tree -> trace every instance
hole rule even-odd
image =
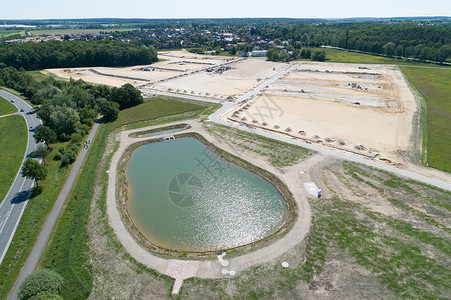
[[[395,48],[396,46],[393,42],[389,42],[387,43],[383,46],[384,54],[388,56],[393,56],[395,52]]]
[[[22,283],[19,288],[18,294],[18,298],[21,300],[31,299],[37,297],[34,299],[47,299],[45,298],[41,297],[46,294],[53,296],[60,293],[62,287],[63,279],[59,274],[51,270],[46,269],[42,269],[34,272],[26,277]],[[40,298],[39,295],[42,295]]]
[[[72,133],[79,132],[81,124],[79,116],[76,110],[70,107],[64,106],[55,107],[55,110],[50,114],[50,118],[51,126],[55,131],[59,139],[67,140]]]
[[[99,99],[98,104],[99,111],[100,111],[103,116],[103,121],[107,122],[111,122],[117,119],[119,112],[119,104],[115,102],[104,100],[106,99]]]
[[[131,84],[127,83],[122,86],[123,87],[117,88],[112,88],[108,100],[118,103],[121,110],[138,105],[143,103],[143,98],[140,91],[135,88]]]
[[[266,53],[267,59],[271,61],[277,61],[278,59],[278,52],[274,49],[273,48],[269,49]]]
[[[56,140],[56,135],[55,133],[50,127],[46,126],[41,126],[37,128],[34,134],[34,137],[37,143],[44,142],[45,142],[48,148],[49,148],[51,143],[52,145]]]
[[[43,160],[45,164],[45,159],[51,152],[51,150],[45,146],[43,145],[38,145],[37,149],[34,152],[33,150],[33,155],[42,159],[44,159]]]
[[[311,54],[311,60],[314,61],[325,61],[326,59],[326,55],[324,51],[316,50]]]
[[[45,179],[47,174],[47,170],[44,165],[40,164],[39,162],[34,160],[30,158],[26,158],[28,159],[24,162],[21,172],[22,176],[35,180],[37,187],[38,185],[38,181],[43,180]]]

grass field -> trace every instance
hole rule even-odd
[[[326,52],[326,62],[346,63],[367,64],[385,64],[404,65],[419,66],[438,67],[434,64],[417,62],[403,59],[399,59],[373,55],[361,53],[328,48],[310,48],[311,51],[318,50]],[[304,61],[310,61],[310,59],[298,59]],[[447,67],[445,66],[439,66],[442,67]]]
[[[185,113],[187,118],[188,117],[198,112],[205,107],[197,103],[186,101],[178,101],[177,98],[171,97],[157,97],[151,99],[144,103],[138,106],[121,111],[117,120],[113,123],[113,127],[116,128],[129,124],[133,124],[133,128],[143,127],[150,123],[155,119],[163,117]],[[212,106],[217,106],[206,102],[205,105]]]
[[[409,67],[405,66],[400,68],[424,98],[427,104],[427,121],[426,125],[427,135],[426,134],[427,142],[426,157],[425,161],[432,167],[446,171],[451,173],[451,69]]]
[[[24,30],[0,30],[0,39],[5,38],[9,38],[11,36],[15,35],[19,35],[23,37],[26,35],[26,31]]]
[[[2,202],[14,179],[20,167],[25,153],[27,142],[27,129],[24,117],[17,115],[2,118],[0,118],[0,179],[0,202]]]
[[[94,190],[97,173],[101,159],[105,149],[108,136],[114,129],[127,124],[157,124],[197,116],[204,110],[211,107],[191,103],[172,100],[155,99],[135,107],[120,112],[119,117],[114,123],[101,125],[95,139],[91,145],[89,153],[67,202],[66,207],[60,217],[47,247],[41,259],[40,266],[44,268],[51,268],[63,276],[65,284],[62,293],[63,299],[85,299],[91,294],[93,278],[96,271],[92,269],[90,261],[89,237],[86,224],[89,217],[90,205]]]
[[[7,100],[2,97],[0,97],[0,116],[10,114],[18,111],[16,107]]]

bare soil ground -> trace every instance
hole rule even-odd
[[[266,87],[257,97],[235,108],[227,116],[233,120],[262,128],[278,131],[328,146],[355,152],[396,164],[405,163],[409,156],[404,154],[416,155],[419,151],[413,151],[410,137],[420,138],[418,129],[414,121],[414,115],[417,109],[417,102],[399,70],[392,66],[366,66],[364,70],[360,65],[303,63],[298,65],[296,70],[288,74],[283,78]]]

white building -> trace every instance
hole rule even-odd
[[[251,56],[254,57],[262,57],[266,56],[266,50],[255,50],[251,52]]]

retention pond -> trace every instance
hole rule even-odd
[[[184,137],[170,141],[150,143],[139,147],[132,154],[127,165],[127,176],[129,192],[129,211],[134,221],[144,235],[157,246],[178,251],[213,251],[241,246],[260,240],[272,234],[282,227],[288,212],[285,200],[275,187],[265,179],[241,167],[224,160],[198,140],[191,137]]]

